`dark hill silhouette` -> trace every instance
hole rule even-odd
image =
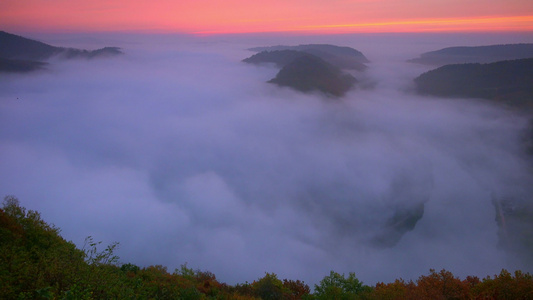
[[[88,58],[88,59],[104,57],[112,56],[122,54],[122,51],[117,47],[106,47],[95,50],[89,50],[70,48],[61,48],[65,50],[59,53],[59,57],[70,58]]]
[[[277,67],[282,68],[293,61],[297,58],[307,54],[303,52],[294,50],[275,50],[273,51],[263,51],[243,60],[243,62],[255,64],[274,63]]]
[[[318,91],[322,92],[329,96],[339,97],[344,95],[358,81],[351,75],[343,72],[341,69],[350,69],[363,70],[367,67],[363,64],[368,61],[361,52],[349,47],[340,47],[332,45],[320,44],[313,45],[287,46],[260,47],[250,49],[251,51],[262,51],[243,60],[243,62],[257,64],[272,63],[281,69],[277,76],[268,82],[284,86],[290,87],[303,92]]]
[[[250,48],[249,50],[256,52],[268,51],[270,52],[288,50],[305,52],[320,57],[329,63],[342,69],[346,69],[363,71],[368,67],[364,64],[370,61],[358,50],[348,47],[343,47],[326,44],[307,44],[309,45],[287,46],[278,45],[280,46],[260,47]]]
[[[418,58],[409,60],[408,62],[432,65],[440,65],[464,63],[488,63],[506,60],[510,60],[528,58],[533,58],[533,44],[509,44],[505,45],[497,45],[468,47],[450,47],[435,51],[424,53]]]
[[[44,69],[47,63],[43,62],[23,60],[16,60],[12,59],[0,58],[0,72],[21,72],[19,73],[29,72],[37,70]]]
[[[503,61],[487,64],[461,64],[447,65],[425,73],[415,79],[416,86],[418,93],[449,97],[465,97],[484,98],[494,100],[509,105],[522,108],[533,108],[533,58],[515,60]]]
[[[95,50],[85,50],[72,48],[58,47],[53,46],[34,40],[2,31],[0,31],[0,57],[10,59],[14,59],[35,61],[46,60],[52,57],[57,56],[67,58],[92,58],[122,54],[119,47],[107,47]]]
[[[41,69],[47,64],[41,61],[47,60],[53,57],[72,59],[73,58],[83,58],[90,59],[102,57],[119,55],[123,52],[117,47],[107,47],[95,50],[88,50],[71,48],[57,47],[53,46],[34,40],[2,31],[0,31],[0,71],[5,72],[27,72]]]
[[[352,75],[342,72],[339,68],[328,63],[322,59],[313,55],[308,54],[299,56],[291,62],[285,65],[270,82],[282,86],[287,86],[303,92],[320,91],[327,95],[339,97],[344,95],[357,81]]]
[[[29,39],[2,31],[0,31],[0,57],[9,59],[32,60],[44,60],[59,53],[61,48],[56,47],[37,41]]]

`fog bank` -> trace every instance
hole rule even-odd
[[[429,68],[404,62],[424,52],[450,46],[533,41],[532,35],[431,35],[245,36],[187,37],[181,36],[114,35],[78,37],[42,35],[40,40],[58,45],[86,47],[121,46],[126,56],[101,60],[53,61],[48,71],[24,75],[0,75],[0,193],[17,196],[26,208],[41,211],[43,219],[60,227],[65,238],[81,246],[86,235],[108,243],[119,241],[121,262],[142,265],[161,264],[172,270],[183,264],[215,273],[219,280],[230,283],[252,281],[272,271],[282,278],[300,279],[315,284],[331,270],[354,273],[367,284],[399,278],[414,279],[428,270],[446,268],[458,276],[496,274],[503,268],[532,271],[532,266],[511,260],[498,244],[498,227],[492,199],[503,196],[531,200],[533,176],[519,139],[528,117],[483,101],[424,97],[411,93],[412,79]],[[365,73],[353,73],[362,83],[340,100],[331,101],[318,94],[305,94],[266,83],[278,72],[274,67],[249,65],[239,61],[251,55],[247,47],[302,43],[331,43],[360,50],[372,61]],[[412,230],[405,231],[393,245],[387,246],[375,242],[387,236],[387,227],[400,209],[409,211],[422,205],[423,214]]]

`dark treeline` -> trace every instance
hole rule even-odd
[[[479,98],[488,99],[514,107],[519,108],[531,109],[533,106],[532,102],[533,96],[533,58],[495,62],[488,64],[458,64],[446,65],[436,69],[427,72],[414,79],[419,93],[445,97],[456,97]]]
[[[250,283],[231,285],[219,282],[211,272],[189,269],[186,264],[171,272],[159,265],[142,268],[130,263],[120,264],[114,253],[118,243],[112,244],[98,251],[99,244],[88,237],[83,249],[78,249],[74,244],[63,239],[59,234],[60,230],[42,220],[39,213],[20,206],[18,199],[9,195],[4,200],[0,215],[0,299],[7,299],[533,299],[533,276],[519,271],[512,274],[503,269],[500,274],[483,278],[469,276],[463,280],[444,270],[437,272],[431,269],[429,274],[420,276],[415,282],[398,279],[391,283],[379,283],[374,286],[364,285],[353,272],[347,276],[332,271],[312,289],[300,280],[279,279],[276,274],[268,274]]]

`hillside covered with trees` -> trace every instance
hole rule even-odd
[[[47,64],[45,61],[53,57],[66,58],[66,59],[79,58],[91,59],[95,58],[113,56],[119,55],[124,53],[117,47],[106,47],[94,50],[90,50],[52,46],[48,44],[6,32],[0,30],[0,72],[29,72],[44,69]]]
[[[160,265],[140,267],[130,263],[120,263],[115,253],[118,243],[114,243],[100,250],[100,244],[88,236],[83,249],[78,249],[74,244],[63,239],[59,234],[60,230],[42,220],[39,213],[22,207],[16,197],[6,196],[0,213],[0,299],[7,299],[533,299],[533,276],[519,271],[512,274],[503,269],[500,274],[481,279],[469,276],[465,279],[456,278],[451,272],[430,270],[429,274],[420,276],[415,282],[398,279],[391,283],[378,283],[374,286],[365,285],[357,279],[355,273],[350,273],[346,276],[332,271],[312,288],[300,280],[279,279],[276,274],[268,273],[250,283],[230,285],[218,281],[215,275],[207,271],[193,270],[185,264],[171,272],[165,267]]]
[[[368,67],[364,65],[370,61],[359,51],[350,47],[346,47],[327,44],[304,44],[306,45],[288,46],[280,45],[276,46],[258,47],[248,49],[255,52],[264,53],[274,52],[283,53],[278,51],[290,51],[307,53],[321,58],[331,64],[341,69],[363,71]]]
[[[430,65],[463,64],[461,63],[489,63],[506,60],[511,60],[529,58],[533,57],[533,44],[524,44],[491,45],[468,47],[469,46],[450,47],[421,54],[419,58],[408,60],[408,62]]]
[[[458,97],[483,98],[498,101],[504,104],[525,108],[533,108],[533,58],[503,61],[487,64],[461,64],[447,65],[427,72],[414,79],[418,93],[446,97]]]
[[[274,78],[268,81],[279,86],[291,88],[305,93],[317,91],[322,93],[330,97],[342,97],[357,83],[357,79],[349,73],[344,72],[344,70],[355,70],[362,71],[367,68],[365,63],[369,62],[362,53],[350,47],[341,47],[333,45],[321,44],[313,45],[285,46],[260,47],[252,48],[248,50],[260,52],[242,60],[243,62],[257,65],[266,64],[272,64],[281,69]]]
[[[335,97],[342,97],[357,81],[352,75],[342,72],[341,70],[318,57],[310,55],[303,55],[295,59],[283,67],[273,79],[267,82],[276,84],[280,86],[287,86],[303,92],[310,92],[316,90]]]

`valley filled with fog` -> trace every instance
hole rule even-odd
[[[125,55],[97,60],[52,60],[48,70],[27,74],[0,74],[0,193],[17,196],[24,207],[42,212],[43,219],[61,228],[63,237],[81,246],[88,235],[107,244],[117,240],[119,260],[143,266],[161,264],[172,270],[183,264],[215,273],[218,279],[229,283],[252,281],[272,271],[282,278],[294,278],[315,284],[331,270],[341,273],[353,272],[366,284],[398,278],[413,279],[432,270],[446,268],[458,276],[497,274],[502,268],[532,271],[533,266],[505,252],[501,244],[493,199],[510,198],[531,201],[533,193],[532,157],[526,157],[522,141],[530,116],[480,100],[436,98],[417,95],[413,90],[413,79],[432,68],[405,62],[425,52],[451,46],[533,42],[533,35],[405,34],[309,36],[237,35],[196,37],[171,35],[64,35],[33,35],[43,42],[70,47],[97,48],[110,45],[121,47]],[[353,47],[369,58],[368,70],[351,72],[359,84],[343,97],[334,100],[318,93],[307,94],[266,83],[279,71],[272,65],[255,66],[240,61],[253,54],[248,47],[297,44],[322,43]],[[420,214],[408,230],[389,232],[399,211]]]

